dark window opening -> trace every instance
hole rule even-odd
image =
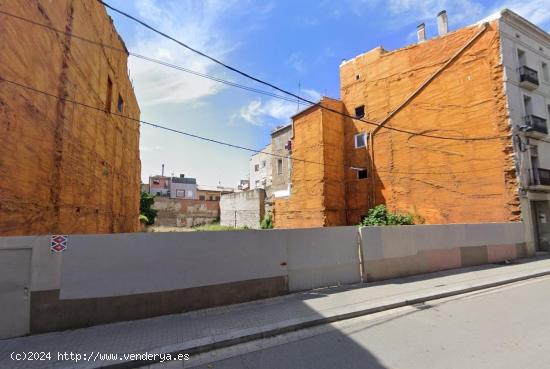
[[[118,112],[123,112],[124,106],[124,101],[120,95],[118,97],[118,101],[117,106]]]
[[[361,170],[357,171],[358,180],[359,179],[364,179],[368,178],[368,173],[366,169]]]
[[[105,105],[105,111],[107,112],[111,112],[112,94],[113,83],[112,82],[110,78],[111,77],[108,77],[107,84],[107,89]]]
[[[363,118],[365,115],[365,106],[363,105],[360,106],[355,108],[355,116],[358,118]]]
[[[204,195],[200,195],[202,196],[199,196],[199,200],[205,201],[203,200],[205,200],[205,196]]]

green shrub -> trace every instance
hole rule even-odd
[[[379,205],[369,210],[367,215],[360,224],[362,226],[377,226],[400,225],[414,225],[414,217],[410,214],[406,214],[392,213],[388,211],[385,205]]]
[[[267,213],[264,217],[264,219],[262,220],[260,225],[262,229],[271,229],[273,228],[272,215],[271,213]]]
[[[142,220],[141,216],[143,216],[148,220],[144,223],[148,225],[153,225],[157,214],[157,210],[151,208],[154,202],[154,197],[142,191],[140,201],[140,221]]]

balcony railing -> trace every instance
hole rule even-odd
[[[524,124],[530,128],[530,131],[532,131],[540,133],[544,135],[548,135],[548,130],[546,122],[546,119],[536,116],[531,114],[524,117]]]
[[[533,181],[532,185],[539,186],[550,186],[550,170],[546,169],[536,168],[533,169],[533,175],[534,173],[532,180]]]
[[[527,84],[534,85],[535,89],[539,84],[538,73],[537,71],[526,66],[522,66],[519,68],[520,84],[526,83]]]

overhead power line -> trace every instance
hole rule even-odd
[[[167,34],[139,19],[125,12],[110,5],[102,0],[96,0],[101,4],[115,12],[122,15],[127,18],[160,35],[197,54],[225,68],[256,82],[272,88],[276,90],[312,105],[319,105],[320,108],[354,120],[360,121],[377,127],[417,136],[437,139],[461,141],[482,141],[498,139],[509,139],[508,136],[467,137],[458,137],[434,135],[421,132],[409,131],[409,130],[386,126],[385,123],[389,116],[380,123],[371,121],[348,114],[322,105],[293,93],[285,89],[279,87],[271,83],[251,75],[237,68],[231,66],[197,49],[192,47],[185,43]]]
[[[508,136],[474,137],[455,137],[435,135],[425,133],[406,130],[384,125],[386,119],[381,123],[377,123],[353,116],[301,97],[292,93],[289,93],[293,98],[254,88],[195,71],[163,61],[139,54],[111,45],[106,44],[89,39],[85,37],[61,30],[46,24],[41,23],[10,13],[0,10],[0,13],[32,24],[43,27],[74,38],[83,41],[116,51],[127,53],[132,56],[138,58],[174,69],[185,72],[234,87],[260,94],[295,103],[301,101],[305,102],[311,106],[318,105],[321,109],[335,113],[348,118],[375,126],[379,129],[386,129],[408,134],[430,138],[460,141],[476,141],[498,139],[508,139]],[[144,24],[144,22],[137,20],[133,17],[114,8],[98,0],[103,4],[111,9],[131,18],[140,24]],[[284,93],[288,93],[287,91],[276,87],[272,87]],[[271,87],[270,83],[263,83]],[[152,29],[151,25],[146,27]],[[251,78],[256,81],[258,79]],[[168,37],[172,40],[174,38]]]
[[[304,159],[300,159],[290,156],[280,155],[260,150],[250,148],[214,139],[168,127],[155,123],[148,122],[143,120],[114,112],[109,112],[109,114],[123,118],[149,126],[165,130],[170,132],[179,134],[200,140],[255,153],[261,153],[270,156],[301,162],[326,166],[331,166],[341,168],[342,165],[318,162]],[[3,76],[0,76],[0,82],[5,82],[18,87],[53,98],[64,101],[87,108],[105,113],[105,109],[53,94],[24,84],[4,78]],[[418,174],[435,175],[448,175],[468,173],[480,171],[487,171],[493,169],[501,169],[502,165],[497,167],[484,168],[473,170],[454,172],[421,172],[417,173],[411,172],[399,172],[388,170],[377,170],[377,172],[386,172],[395,174],[412,175]],[[343,167],[348,169],[359,170],[365,169],[347,165],[344,165]]]
[[[133,56],[140,59],[194,75],[200,77],[252,92],[260,94],[295,103],[298,103],[297,99],[277,94],[267,91],[244,85],[196,71],[160,60],[126,50],[126,49],[103,43],[95,41],[90,39],[73,33],[58,29],[52,26],[38,22],[1,10],[0,13],[1,14],[29,23],[37,26],[49,29],[59,34],[75,38],[76,39],[82,41],[112,50]]]

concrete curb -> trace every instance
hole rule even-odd
[[[336,314],[331,316],[314,319],[307,319],[291,321],[286,321],[292,323],[278,327],[264,327],[257,332],[251,332],[238,337],[225,336],[220,336],[218,341],[215,337],[208,339],[213,342],[207,342],[203,339],[191,341],[191,345],[185,344],[178,347],[173,347],[167,352],[162,350],[163,353],[172,355],[185,354],[194,355],[239,344],[270,337],[303,329],[325,324],[372,314],[380,312],[430,301],[505,285],[531,279],[550,275],[550,270],[535,273],[512,278],[503,279],[491,282],[468,287],[462,287],[454,290],[429,294],[420,297],[389,303],[345,313]],[[101,368],[136,368],[161,362],[159,358],[158,360],[138,360],[121,363],[105,364],[101,365]],[[157,348],[149,352],[161,352],[161,348]]]

